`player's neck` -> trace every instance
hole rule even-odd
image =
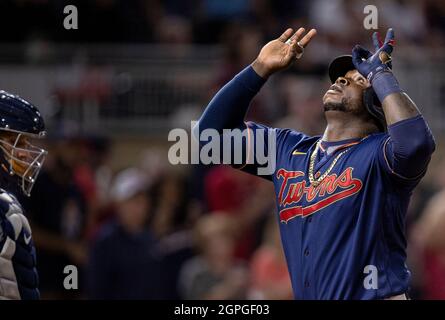
[[[329,119],[327,125],[323,135],[322,140],[331,142],[357,138],[362,138],[368,135],[379,131],[376,125],[372,123],[368,122],[361,121],[360,119],[354,119],[353,121],[345,119]]]

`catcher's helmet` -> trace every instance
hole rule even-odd
[[[372,87],[368,87],[370,88],[365,89],[363,95],[363,101],[366,108],[372,117],[376,119],[381,130],[384,131],[386,130],[386,122],[382,107],[380,102]],[[336,81],[338,77],[343,76],[349,71],[356,69],[352,61],[352,55],[343,55],[334,59],[330,64],[328,69],[329,71],[329,76],[332,83]]]
[[[45,127],[43,119],[38,109],[27,101],[17,96],[0,89],[0,147],[3,157],[0,157],[0,173],[6,170],[10,177],[18,183],[24,193],[29,196],[38,174],[42,166],[45,157],[47,153],[46,150],[36,147],[29,142],[29,138],[40,138],[45,136]]]

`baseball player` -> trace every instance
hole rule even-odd
[[[31,139],[44,137],[45,129],[43,119],[37,108],[22,98],[0,90],[0,223],[0,299],[39,299],[38,276],[36,269],[36,262],[35,249],[32,239],[30,226],[17,197],[22,193],[29,196],[34,183],[40,170],[46,155],[46,151],[33,145]]]
[[[286,30],[281,36],[265,45],[254,62],[223,87],[210,102],[194,130],[195,135],[209,128],[217,129],[223,137],[223,129],[247,129],[248,134],[241,141],[247,148],[243,155],[244,164],[232,166],[255,175],[262,164],[248,156],[249,152],[267,154],[270,136],[275,146],[276,165],[273,174],[262,176],[272,181],[275,187],[278,220],[295,299],[406,299],[410,281],[410,273],[406,265],[405,215],[412,191],[426,172],[431,155],[435,149],[435,142],[430,129],[414,103],[401,88],[391,68],[391,55],[394,45],[394,31],[389,29],[382,43],[376,33],[372,36],[376,52],[371,52],[360,46],[354,46],[352,55],[338,57],[329,65],[329,77],[332,84],[323,96],[322,103],[327,124],[323,136],[308,136],[303,133],[288,129],[271,128],[252,122],[243,122],[249,103],[271,75],[286,68],[303,55],[304,49],[316,35],[316,30],[306,31],[302,27],[295,32],[291,29]]]

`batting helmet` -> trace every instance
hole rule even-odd
[[[377,120],[377,122],[381,131],[386,131],[386,122],[382,107],[380,102],[372,87],[368,87],[370,88],[365,89],[363,95],[363,102],[367,110],[372,117]],[[338,77],[343,76],[349,71],[356,69],[352,61],[352,55],[343,55],[336,58],[330,63],[328,71],[331,82],[334,83]]]

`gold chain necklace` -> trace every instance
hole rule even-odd
[[[346,149],[339,153],[334,159],[331,164],[328,168],[318,179],[314,179],[314,175],[313,175],[315,160],[317,154],[321,143],[321,138],[317,143],[315,148],[310,158],[309,170],[308,175],[310,184],[316,187],[322,182],[331,171],[341,156],[350,150],[349,148]]]

